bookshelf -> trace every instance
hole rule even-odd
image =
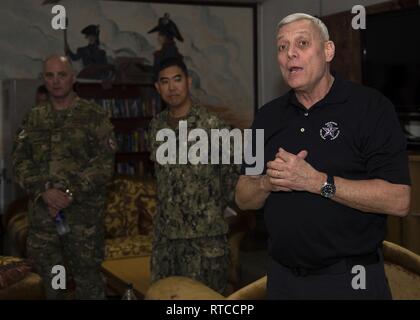
[[[162,108],[160,97],[152,84],[113,84],[108,86],[104,86],[100,83],[76,83],[75,90],[79,96],[85,99],[93,101],[103,108],[107,112],[114,127],[118,148],[115,157],[115,175],[142,176],[148,176],[153,174],[153,165],[149,158],[149,153],[146,146],[145,135],[150,121]]]

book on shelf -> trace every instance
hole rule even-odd
[[[134,131],[130,132],[116,132],[116,136],[118,147],[118,152],[130,153],[137,152],[146,152],[146,130],[143,128],[138,128]]]
[[[113,125],[118,147],[115,159],[115,174],[139,176],[152,175],[153,167],[150,163],[148,153],[146,147],[146,135],[147,125],[151,118],[157,115],[162,109],[163,105],[160,96],[152,85],[136,85],[124,84],[112,86],[112,88],[106,89],[94,82],[87,82],[79,86],[80,96],[96,103],[105,111],[111,120]]]
[[[147,170],[147,167],[144,162],[140,161],[136,162],[121,162],[116,164],[116,173],[120,175],[139,176],[148,176],[152,175],[152,170]]]
[[[91,99],[96,103],[104,109],[108,114],[112,118],[123,118],[146,117],[152,117],[161,111],[162,106],[160,98],[158,95],[151,95],[146,98],[142,97],[122,99],[118,98],[106,99]]]

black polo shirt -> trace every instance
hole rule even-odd
[[[391,102],[377,91],[345,80],[336,75],[332,88],[327,95],[308,110],[299,103],[293,91],[268,103],[260,109],[254,120],[252,129],[264,129],[264,149],[265,163],[274,159],[280,147],[295,154],[302,150],[308,150],[306,161],[319,171],[332,175],[352,180],[381,179],[398,184],[410,184],[405,138]],[[265,202],[264,210],[265,220],[269,235],[269,251],[272,258],[284,265],[292,267],[317,268],[332,264],[344,257],[370,253],[380,246],[386,234],[386,215],[365,213],[312,193],[295,191],[293,192],[272,192]],[[242,169],[244,174],[245,164]]]

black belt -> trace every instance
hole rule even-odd
[[[298,267],[285,267],[288,269],[296,276],[302,277],[310,275],[340,274],[344,273],[351,269],[356,265],[360,265],[364,266],[374,264],[380,261],[380,253],[376,252],[365,255],[349,257],[341,260],[340,261],[329,266],[317,269],[313,269]]]

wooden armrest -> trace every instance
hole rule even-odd
[[[220,300],[225,299],[225,297],[203,284],[195,280],[186,277],[176,276],[173,276],[157,281],[150,286],[145,296],[145,300]]]

